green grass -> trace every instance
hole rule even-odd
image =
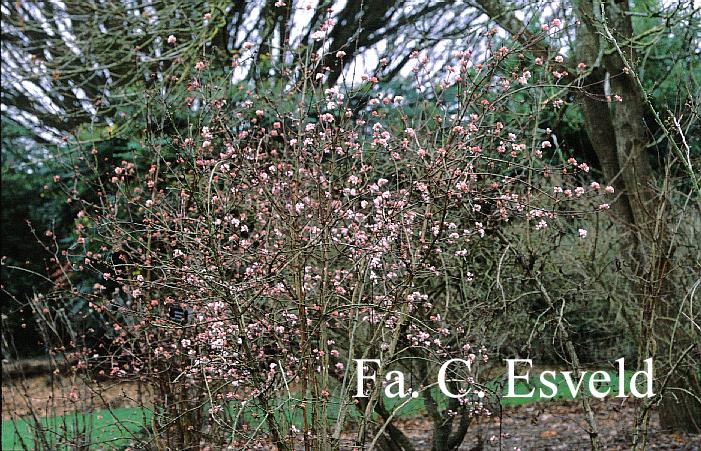
[[[61,438],[68,437],[75,438],[77,430],[83,432],[87,419],[90,433],[89,443],[108,449],[124,447],[142,428],[144,415],[149,422],[152,414],[140,408],[122,408],[109,411],[103,410],[84,414],[74,413],[59,417],[42,418],[42,425],[50,431],[48,435],[53,449],[68,449]],[[540,399],[539,394],[540,384],[538,378],[532,375],[527,385],[524,380],[516,384],[516,394],[525,394],[536,388],[532,396],[521,398],[501,398],[502,406],[507,407],[543,401],[547,402],[574,399],[564,379],[559,373],[553,382],[558,388],[558,395],[550,400]],[[32,428],[33,422],[24,420],[12,421],[2,421],[2,450],[22,450],[22,439],[29,449],[33,449]],[[407,401],[398,413],[398,418],[409,418],[426,414],[422,399],[386,399],[387,409],[392,410]],[[298,409],[284,409],[285,403],[281,400],[282,407],[278,412],[285,417],[286,422],[300,427],[302,423],[302,416]],[[250,409],[243,413],[243,419],[254,427],[261,421],[262,411],[257,411],[257,420],[253,415],[256,409]],[[609,372],[612,381],[606,385],[612,388],[610,396],[616,396],[618,384],[618,375],[614,372]],[[338,402],[328,402],[327,414],[329,418],[334,419],[338,416]],[[445,406],[447,399],[435,389],[440,406]],[[486,385],[490,391],[497,391],[500,387],[495,381]],[[589,395],[588,384],[590,372],[581,386]],[[354,409],[349,409],[350,418],[358,418],[360,414]],[[629,387],[630,373],[626,372],[624,386]],[[600,390],[606,387],[601,385]],[[298,404],[296,401],[289,404]]]
[[[70,449],[71,441],[79,440],[109,449],[122,447],[127,445],[130,439],[142,429],[144,415],[150,420],[150,412],[137,408],[118,408],[120,409],[102,410],[85,413],[73,413],[62,416],[46,417],[41,419],[42,426],[47,431],[45,435],[52,449]],[[23,442],[28,449],[41,448],[41,446],[34,446],[34,421],[21,419],[16,421],[8,420],[2,422],[2,450],[24,450]],[[80,435],[89,432],[89,439],[81,439]]]

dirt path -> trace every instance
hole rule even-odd
[[[138,404],[137,400],[139,396],[136,385],[132,383],[104,383],[97,385],[86,386],[80,378],[73,380],[68,379],[52,378],[45,376],[36,376],[20,380],[14,379],[12,387],[3,380],[2,389],[2,420],[10,419],[13,415],[17,417],[22,417],[30,414],[33,409],[39,417],[61,415],[69,412],[93,409],[102,409],[107,403],[113,408],[134,406]]]

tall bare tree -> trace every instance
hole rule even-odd
[[[584,64],[588,74],[582,83],[572,84],[573,93],[578,97],[587,135],[605,176],[619,193],[614,212],[631,246],[628,259],[635,282],[635,297],[640,308],[638,343],[638,359],[660,356],[659,374],[674,374],[673,378],[663,378],[669,389],[661,400],[661,418],[666,427],[691,432],[701,432],[701,376],[696,368],[701,354],[698,331],[690,323],[687,328],[671,327],[668,318],[672,318],[684,296],[670,285],[669,273],[683,264],[676,253],[676,242],[670,219],[671,213],[669,186],[658,186],[651,164],[654,146],[664,140],[669,150],[668,159],[681,168],[697,209],[700,201],[698,155],[694,157],[685,138],[685,132],[697,126],[698,112],[693,106],[699,103],[698,85],[690,87],[683,99],[691,108],[686,115],[686,128],[680,125],[681,114],[659,113],[653,106],[641,80],[641,52],[647,59],[654,50],[650,36],[656,33],[671,33],[673,29],[685,31],[680,38],[688,47],[677,55],[661,55],[672,68],[679,60],[698,71],[700,10],[690,2],[676,2],[668,7],[650,1],[646,11],[634,11],[628,1],[578,0],[571,5],[576,21],[573,55],[569,57],[568,73],[575,74],[579,64]],[[514,8],[499,0],[477,0],[483,11],[515,38],[525,41],[530,38],[528,23],[519,19]],[[635,31],[632,21],[635,16],[646,17],[657,22],[657,26],[644,31]],[[638,429],[646,431],[650,406],[644,406],[639,419]],[[544,43],[537,51],[554,56],[559,50]],[[681,360],[663,362],[662,356],[667,354],[679,357],[682,351],[686,353]],[[606,102],[613,95],[620,95],[622,102]],[[636,444],[641,449],[646,446],[643,439]]]

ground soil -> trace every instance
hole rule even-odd
[[[589,440],[580,401],[557,401],[506,408],[502,412],[471,426],[465,441],[459,450],[544,450],[590,450]],[[30,399],[36,415],[60,415],[73,410],[83,410],[91,404],[109,403],[112,408],[136,405],[139,394],[135,384],[102,385],[99,395],[78,382],[64,381],[59,382],[46,376],[35,376],[25,380],[24,385],[11,387],[4,382],[2,386],[2,419],[32,414],[26,399]],[[611,398],[594,402],[594,407],[601,430],[603,440],[608,450],[629,449],[632,438],[635,404],[632,400]],[[676,434],[661,430],[657,413],[653,413],[650,428],[650,450],[701,450],[701,436]],[[417,450],[429,450],[431,441],[431,424],[425,417],[399,421],[399,426],[412,440]],[[79,399],[72,399],[67,395],[73,388],[79,395]],[[349,440],[344,440],[343,449],[354,449]],[[480,437],[483,447],[479,448]]]
[[[13,378],[11,382],[3,378],[2,391],[2,420],[34,414],[39,417],[61,415],[74,411],[100,409],[107,405],[113,408],[134,406],[140,404],[139,399],[145,395],[139,392],[137,385],[133,383],[97,383],[86,385],[81,378],[68,379],[68,378],[51,377],[45,376],[34,376],[22,379]]]
[[[504,409],[501,415],[471,427],[467,437],[460,450],[538,450],[586,450],[591,448],[581,405],[579,401],[558,401],[513,407]],[[621,403],[621,399],[613,400],[595,401],[594,408],[607,450],[628,450],[632,441],[633,422],[635,406],[630,402]],[[694,436],[675,434],[661,430],[658,415],[654,412],[650,426],[650,443],[648,450],[701,450],[701,435]],[[425,419],[408,420],[402,429],[411,435],[417,449],[430,449],[430,424]],[[480,435],[483,441],[483,448],[478,447]]]

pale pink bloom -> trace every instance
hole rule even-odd
[[[199,70],[203,70],[205,67],[206,66],[204,62],[202,61],[198,61],[195,66],[196,69]]]
[[[556,18],[552,20],[550,24],[554,27],[559,27],[561,26],[561,22],[560,19]]]
[[[584,71],[586,67],[586,64],[581,62],[577,65],[577,69],[580,71]]]
[[[336,52],[336,58],[338,58],[340,59],[345,57],[347,52],[340,50]]]
[[[606,186],[605,191],[605,192],[609,194],[613,194],[615,192],[614,187],[610,186]]]
[[[528,81],[531,76],[531,72],[527,70],[526,69],[518,79],[518,82],[523,85],[527,84]]]
[[[600,189],[600,184],[597,182],[592,182],[590,186],[591,186],[591,188],[596,190]]]
[[[547,148],[551,148],[552,146],[552,144],[548,141],[543,141],[541,144],[541,148],[543,149]]]
[[[615,101],[620,102],[622,102],[622,97],[619,95],[614,95],[614,97]]]
[[[204,14],[203,18],[205,19],[203,20],[211,20],[212,16],[211,13],[208,13]]]
[[[561,55],[557,55],[555,58],[555,62],[560,63],[561,63],[565,60],[564,59]]]
[[[248,50],[252,48],[253,47],[253,43],[247,41],[242,44],[242,46],[243,48]]]
[[[177,42],[177,38],[173,35],[169,35],[167,39],[168,44],[175,44]]]
[[[608,210],[610,207],[610,205],[606,203],[600,204],[598,208],[601,210]]]
[[[542,65],[543,63],[543,62],[542,58],[538,57],[536,59],[535,57],[534,63],[537,65]]]
[[[587,230],[583,229],[580,228],[578,231],[579,237],[582,238],[586,238],[588,233]]]
[[[71,389],[70,393],[69,391],[68,397],[72,402],[76,402],[79,400],[79,396],[75,389]]]
[[[283,1],[279,0],[274,4],[277,7],[285,7],[286,5],[287,4]]]

